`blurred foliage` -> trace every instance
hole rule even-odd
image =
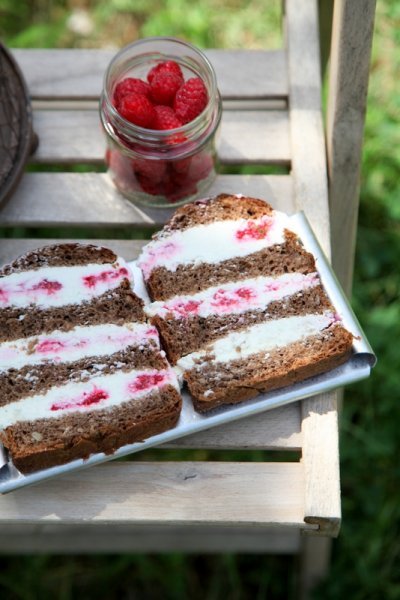
[[[361,198],[354,283],[353,306],[378,357],[378,364],[369,380],[347,387],[341,420],[341,455],[343,522],[341,534],[334,543],[331,571],[314,595],[318,599],[387,600],[400,599],[400,468],[398,458],[400,451],[400,343],[400,276],[400,199],[399,195],[400,153],[400,92],[398,86],[400,67],[400,3],[396,0],[379,0],[377,11],[362,167]],[[104,557],[4,557],[0,581],[1,598],[34,600],[48,597],[69,600],[77,597],[103,599],[131,598],[150,599],[254,599],[294,597],[294,560],[289,557],[241,556],[233,555],[193,556],[173,555],[127,555]],[[259,0],[200,0],[190,3],[183,0],[81,0],[0,0],[0,35],[10,47],[120,47],[139,37],[154,35],[171,35],[183,38],[203,47],[259,48],[280,46],[280,2],[263,2]],[[258,454],[247,453],[245,458],[260,459]]]
[[[254,48],[269,47],[278,47],[281,41],[280,24],[281,13],[280,4],[277,0],[266,2],[259,0],[204,0],[190,3],[186,0],[20,0],[0,0],[0,35],[10,47],[99,47],[110,46],[121,47],[140,37],[164,35],[179,37],[202,47],[250,47]]]

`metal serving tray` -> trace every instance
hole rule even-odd
[[[272,392],[263,394],[254,399],[236,405],[220,407],[205,415],[197,413],[193,408],[188,391],[183,393],[183,409],[178,423],[175,428],[149,438],[143,442],[126,445],[120,448],[113,455],[95,454],[85,460],[79,459],[64,465],[42,470],[28,475],[21,474],[8,458],[4,448],[0,445],[0,493],[5,493],[24,486],[36,483],[48,478],[101,463],[165,443],[184,436],[243,418],[349,384],[368,377],[376,362],[376,358],[354,314],[303,213],[298,213],[290,217],[290,228],[298,234],[307,250],[313,253],[322,282],[336,310],[341,317],[344,325],[354,335],[353,353],[350,359],[340,367],[320,375]],[[135,291],[148,301],[147,295],[142,281],[140,272],[135,263],[131,263],[135,277]],[[140,290],[137,284],[140,280]]]

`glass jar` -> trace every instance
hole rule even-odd
[[[106,161],[110,176],[121,193],[134,203],[155,207],[176,206],[187,202],[204,194],[216,176],[216,161],[215,140],[221,117],[222,105],[217,86],[214,69],[204,54],[190,44],[177,39],[156,37],[140,40],[122,49],[111,62],[105,74],[100,104],[100,115],[107,141]],[[123,118],[119,113],[113,103],[115,89],[118,83],[128,77],[146,80],[148,72],[155,66],[165,61],[173,61],[179,64],[185,80],[195,77],[201,78],[207,90],[209,100],[203,111],[191,121],[175,129],[158,130],[141,127]]]

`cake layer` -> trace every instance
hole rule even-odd
[[[305,274],[301,273],[286,273],[277,277],[258,277],[231,282],[217,286],[211,286],[195,294],[175,296],[165,301],[157,301],[145,307],[146,316],[152,317],[156,315],[164,319],[185,319],[195,316],[205,318],[216,315],[233,314],[240,314],[252,310],[258,310],[263,309],[272,302],[281,300],[286,297],[314,287],[319,283],[318,273]]]
[[[209,366],[213,363],[225,363],[239,359],[244,359],[261,352],[267,353],[279,347],[283,349],[287,346],[310,336],[316,335],[333,324],[336,316],[330,311],[326,311],[320,314],[309,314],[298,316],[292,316],[263,322],[241,330],[232,332],[197,351],[180,358],[177,362],[177,372],[185,373],[196,366],[203,364]]]
[[[352,345],[352,335],[340,325],[335,324],[317,334],[308,336],[284,346],[278,347],[267,352],[261,351],[246,356],[218,363],[211,361],[202,363],[185,372],[185,376],[196,410],[204,412],[223,404],[230,404],[250,399],[260,394],[284,387],[325,372],[342,364],[350,357]]]
[[[85,301],[81,303],[43,309],[39,307],[31,306],[24,308],[9,307],[0,310],[0,342],[14,340],[50,332],[56,330],[68,331],[78,325],[88,326],[100,324],[104,322],[119,324],[129,321],[144,321],[143,302],[132,291],[129,281],[124,279],[119,286],[100,295],[89,301]]]
[[[147,280],[154,268],[164,268],[169,271],[175,271],[179,265],[197,265],[205,263],[213,265],[231,259],[250,255],[268,247],[284,243],[285,239],[284,231],[288,223],[288,218],[281,213],[274,213],[270,215],[265,215],[257,219],[222,220],[194,226],[188,229],[174,231],[155,238],[145,246],[137,263]]]
[[[0,269],[0,278],[18,272],[34,270],[46,267],[71,266],[112,263],[117,259],[117,255],[111,250],[107,248],[91,244],[82,244],[74,242],[72,243],[62,243],[45,246],[27,253],[19,257],[11,263]]]
[[[104,323],[87,327],[77,326],[67,332],[59,331],[53,331],[49,334],[34,336],[0,344],[0,373],[9,369],[19,369],[31,365],[41,365],[50,362],[74,362],[89,357],[108,355],[121,351],[129,346],[136,346],[149,344],[151,340],[158,347],[158,335],[156,329],[144,323],[126,323],[119,325],[108,323]]]
[[[102,452],[110,454],[123,445],[142,441],[175,426],[179,417],[181,406],[181,397],[173,385],[168,384],[148,391],[139,397],[110,408],[87,412],[75,412],[63,415],[56,419],[37,419],[33,421],[24,421],[10,426],[0,434],[1,440],[12,456],[15,465],[23,474],[67,463],[75,459],[87,458],[92,454]]]
[[[294,235],[286,231],[284,243],[271,246],[248,255],[223,261],[216,264],[201,263],[197,265],[179,265],[174,272],[162,267],[153,269],[146,283],[151,300],[158,301],[166,300],[177,295],[185,295],[197,293],[209,287],[261,276],[276,276],[296,272],[307,274],[315,272],[315,262],[311,254],[305,251]]]
[[[123,259],[119,259],[112,263],[104,264],[92,264],[73,266],[44,267],[38,269],[13,273],[0,279],[0,308],[14,307],[19,308],[25,308],[35,306],[45,309],[66,305],[77,304],[93,299],[117,287],[123,279],[131,279],[131,272]]]
[[[241,194],[230,195],[226,194],[220,194],[216,198],[200,200],[187,204],[177,209],[175,213],[159,235],[168,234],[173,231],[178,230],[182,231],[200,224],[207,224],[215,221],[245,219],[257,219],[267,215],[272,216],[275,212],[268,203],[262,200],[253,198],[245,197]]]
[[[127,371],[134,369],[165,369],[169,366],[156,344],[152,345],[129,346],[123,350],[107,356],[92,356],[68,363],[62,362],[58,363],[48,362],[44,364],[24,367],[18,370],[11,369],[0,374],[0,388],[2,392],[0,399],[0,406],[19,400],[30,395],[44,394],[54,386],[59,386],[71,382],[82,382],[94,377],[113,373],[120,370]]]
[[[152,318],[153,323],[159,331],[161,339],[169,360],[173,365],[181,357],[200,349],[218,338],[223,337],[229,332],[246,329],[256,324],[276,319],[297,315],[305,315],[309,313],[320,313],[333,308],[322,287],[318,285],[309,289],[278,300],[267,303],[263,308],[253,309],[250,304],[246,312],[238,313],[225,313],[201,317],[194,314],[185,318],[176,319],[162,318],[158,316]]]
[[[133,398],[137,399],[154,389],[170,384],[177,387],[176,377],[172,369],[166,368],[162,370],[150,369],[122,371],[94,377],[85,382],[69,382],[64,385],[50,388],[46,393],[31,395],[0,407],[0,430],[23,421],[35,421],[39,419],[56,419],[73,412],[86,413],[106,409],[123,404]]]

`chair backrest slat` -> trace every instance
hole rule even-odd
[[[329,90],[327,120],[327,141],[330,209],[331,215],[332,260],[334,269],[346,291],[350,293],[353,270],[353,262],[357,222],[362,143],[364,126],[373,28],[376,0],[335,0],[334,8],[329,79]]]

